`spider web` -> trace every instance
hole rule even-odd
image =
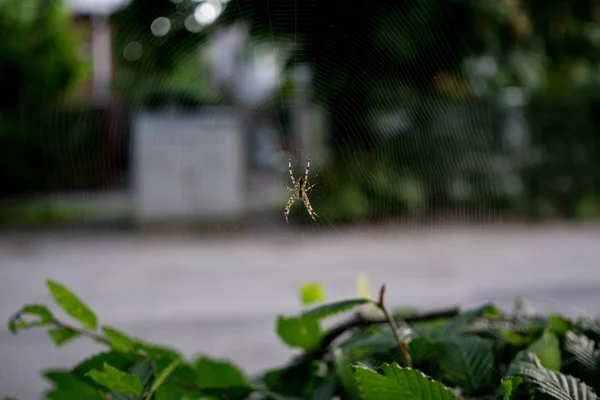
[[[284,145],[276,166],[286,183],[291,186],[287,171],[287,156],[291,156],[296,178],[303,172],[308,156],[312,158],[310,182],[318,184],[310,197],[322,225],[335,232],[348,221],[370,224],[395,223],[401,218],[404,225],[423,225],[423,220],[432,217],[453,220],[489,220],[501,218],[500,207],[510,205],[512,196],[520,190],[520,182],[511,173],[511,159],[498,144],[512,139],[513,148],[522,149],[524,142],[523,128],[518,109],[522,102],[522,94],[514,88],[506,92],[506,105],[518,106],[508,112],[510,118],[500,123],[497,116],[498,109],[483,101],[472,101],[476,94],[487,91],[487,79],[496,73],[497,67],[493,58],[483,55],[476,56],[467,49],[463,56],[459,75],[444,74],[445,69],[454,70],[443,57],[431,52],[425,57],[441,72],[435,77],[439,90],[422,95],[411,88],[410,83],[422,79],[413,69],[396,68],[377,82],[359,68],[344,80],[342,99],[351,104],[354,98],[361,98],[363,118],[355,118],[351,111],[333,107],[331,103],[310,101],[318,94],[330,90],[332,85],[316,78],[314,69],[306,72],[307,62],[294,52],[288,63],[297,76],[296,96],[290,101],[285,101],[281,89],[275,89],[264,107],[275,121],[261,115],[265,124],[272,123],[280,133],[285,132],[294,139]],[[338,59],[333,48],[330,57],[323,57],[319,67],[335,70],[337,64],[357,64],[389,58],[390,48],[398,47],[398,38],[414,37],[413,43],[425,42],[432,37],[448,50],[445,37],[435,30],[424,33],[420,26],[427,23],[428,4],[414,3],[408,15],[394,13],[386,21],[392,28],[377,37],[378,42],[368,47],[367,54],[346,53]],[[304,46],[302,35],[284,37],[269,32],[252,37],[255,42],[296,48]],[[304,17],[290,7],[288,13],[269,14],[269,20],[276,26],[279,19],[296,19]],[[348,119],[341,132],[331,137],[332,122],[335,112]],[[296,201],[289,220],[306,220],[304,206]],[[380,13],[368,4],[364,4],[364,20],[381,17]],[[348,35],[348,27],[338,28],[333,24],[329,35]],[[450,100],[442,91],[452,88],[454,98]],[[305,123],[301,124],[302,113],[311,114]],[[511,123],[510,132],[502,127],[503,123]],[[242,17],[243,28],[249,33],[248,25]],[[281,117],[278,111],[283,109],[289,111]]]
[[[437,25],[426,30],[432,14],[427,0],[414,1],[407,12],[382,13],[366,0],[360,7],[362,19],[349,24],[326,20],[318,62],[300,51],[311,45],[303,34],[280,34],[275,28],[287,22],[300,22],[319,14],[318,2],[314,2],[314,14],[304,15],[299,0],[281,9],[267,10],[269,28],[253,33],[252,16],[265,10],[263,1],[228,20],[227,12],[237,3],[218,0],[165,0],[165,14],[157,16],[136,34],[114,42],[113,92],[128,100],[111,104],[113,116],[104,120],[94,110],[63,117],[62,111],[51,110],[38,114],[44,124],[24,140],[37,143],[53,155],[48,162],[33,165],[33,179],[44,170],[68,175],[68,181],[58,186],[48,177],[36,189],[44,202],[41,211],[60,221],[74,213],[78,223],[135,221],[139,187],[140,155],[153,160],[146,184],[155,207],[187,210],[176,217],[215,236],[224,226],[228,237],[249,232],[241,227],[250,219],[250,234],[277,226],[275,239],[283,232],[300,232],[299,247],[275,244],[254,260],[221,261],[230,247],[203,248],[199,263],[194,243],[182,254],[168,244],[140,257],[136,246],[124,263],[148,263],[146,272],[128,275],[127,269],[102,272],[103,282],[92,282],[97,287],[126,292],[148,313],[141,317],[162,318],[159,326],[191,333],[181,344],[199,351],[196,325],[189,329],[188,318],[222,317],[228,308],[208,311],[200,307],[213,301],[210,294],[228,295],[234,321],[259,320],[264,330],[252,332],[262,340],[271,331],[273,314],[298,311],[287,307],[299,283],[286,278],[291,269],[303,270],[301,275],[346,289],[355,282],[355,272],[368,270],[406,286],[390,303],[400,304],[417,299],[428,307],[473,298],[456,277],[466,276],[488,301],[493,282],[510,288],[512,283],[523,284],[509,293],[503,288],[496,298],[512,298],[541,280],[538,298],[558,291],[546,289],[563,278],[555,265],[572,263],[572,253],[581,253],[581,237],[570,251],[541,241],[532,249],[536,257],[520,258],[526,249],[520,247],[506,269],[491,267],[483,277],[479,262],[507,256],[497,248],[488,253],[476,252],[463,259],[463,255],[485,246],[448,234],[436,250],[461,260],[460,268],[423,255],[433,242],[418,238],[359,251],[357,259],[338,257],[348,244],[320,244],[318,255],[305,252],[318,226],[321,235],[334,239],[348,226],[372,226],[376,234],[385,233],[388,227],[424,227],[431,218],[442,224],[451,221],[489,221],[506,218],[503,209],[511,209],[522,185],[513,170],[528,149],[520,108],[525,98],[518,87],[495,93],[489,87],[498,74],[497,60],[474,47],[462,46],[456,65],[448,60],[454,44],[468,37],[451,38]],[[282,346],[278,340],[252,342],[241,327],[236,337],[217,320],[208,319],[205,346],[229,358],[236,343],[250,365],[279,357],[259,347]],[[317,184],[308,197],[319,218],[313,223],[300,200],[295,202],[286,225],[283,211],[292,185],[287,168],[290,157],[296,180],[303,175],[309,155],[311,159],[308,185]],[[432,70],[433,91],[423,92],[414,88],[424,77],[420,68],[390,64],[392,55],[406,51],[405,43],[422,44],[423,69]],[[244,313],[263,300],[251,286],[261,280],[278,283],[268,299],[268,321]],[[155,285],[166,298],[172,278],[179,303],[172,309],[160,308]],[[205,221],[223,205],[243,210],[232,221]],[[239,124],[240,147],[220,140],[234,118]],[[554,264],[554,274],[530,270],[529,282],[522,282],[522,266]],[[198,35],[197,42],[187,40],[164,47],[155,44],[182,33]],[[262,277],[242,278],[245,266],[266,262]],[[104,254],[90,266],[123,265],[123,259]],[[147,155],[139,153],[140,115],[145,117]],[[360,28],[364,24],[384,24],[386,28],[361,37]],[[218,282],[220,267],[232,268],[218,289],[205,282]],[[340,37],[348,37],[355,48],[342,52],[338,47]],[[175,74],[161,74],[159,63],[175,63]],[[583,287],[576,281],[563,297],[573,299]],[[163,322],[179,312],[186,319],[184,325]],[[450,25],[460,23],[444,8],[438,9]],[[209,108],[193,106],[195,95],[208,100]],[[142,6],[139,16],[158,14],[152,6]],[[425,297],[419,291],[424,282],[434,288]],[[97,67],[105,73],[112,68],[101,58]],[[167,272],[152,264],[163,262],[168,254]],[[573,276],[591,274],[585,264]],[[400,276],[391,267],[406,262]],[[594,261],[597,252],[586,250],[585,257]],[[87,282],[89,277],[74,274],[74,281]],[[94,80],[106,89],[103,73]],[[140,337],[153,330],[141,325]],[[339,290],[340,297],[353,296],[353,292]],[[189,138],[196,134],[205,140],[199,143]],[[581,308],[594,303],[590,294]],[[223,153],[220,146],[239,150]],[[115,301],[106,308],[120,309]],[[595,286],[585,290],[597,293]]]
[[[283,186],[292,186],[286,169],[290,157],[297,178],[303,173],[308,155],[312,160],[309,182],[317,185],[308,197],[320,218],[319,225],[335,232],[347,222],[369,224],[396,223],[421,225],[430,218],[446,220],[488,220],[501,218],[500,208],[510,206],[511,196],[520,190],[520,182],[510,172],[512,159],[506,155],[504,143],[512,140],[514,147],[523,146],[524,136],[517,109],[505,111],[511,118],[500,121],[497,116],[500,109],[475,95],[488,93],[488,81],[498,70],[494,58],[465,48],[458,66],[448,63],[446,53],[453,51],[441,28],[422,29],[431,19],[431,2],[415,2],[404,11],[385,14],[366,2],[363,6],[363,20],[337,26],[335,21],[325,33],[317,69],[301,51],[308,45],[304,34],[281,34],[274,29],[282,23],[310,18],[295,3],[267,12],[270,29],[253,32],[251,16],[269,4],[251,7],[230,21],[226,10],[238,4],[222,0],[189,1],[179,0],[167,3],[175,12],[159,16],[139,34],[114,42],[115,57],[120,60],[112,71],[114,92],[127,88],[124,103],[132,118],[153,103],[152,96],[162,92],[158,113],[193,120],[195,108],[172,113],[171,107],[193,102],[193,94],[230,108],[227,112],[211,107],[200,110],[205,121],[237,118],[241,126],[243,147],[239,162],[231,161],[231,168],[241,170],[241,190],[222,193],[218,163],[211,167],[208,154],[197,157],[181,142],[156,159],[155,171],[179,168],[180,180],[188,179],[188,188],[202,182],[202,189],[178,189],[174,186],[157,187],[148,198],[182,190],[181,199],[167,201],[201,205],[203,201],[224,202],[226,198],[238,198],[238,207],[260,227],[284,223],[283,212],[288,195]],[[57,151],[55,169],[81,171],[110,176],[107,186],[131,207],[138,185],[135,122],[128,130],[126,118],[109,120],[101,149],[118,149],[106,157],[87,145],[79,152],[52,140],[58,128],[50,115],[47,147]],[[382,61],[386,74],[369,66],[371,60],[388,60],[397,52],[414,51],[401,48],[423,43],[425,63],[438,73],[433,77],[435,90],[424,92],[414,88],[423,75],[413,67]],[[176,73],[166,77],[155,63],[144,57],[153,50],[156,40],[183,33],[204,35],[209,37],[160,48],[162,60],[176,60]],[[289,222],[304,229],[312,224],[301,201],[293,205]],[[335,52],[340,35],[366,51]],[[76,130],[89,131],[97,122],[86,115],[77,119]],[[350,31],[369,22],[373,27],[369,37],[357,37]],[[522,103],[520,91],[514,88],[505,97],[513,105]],[[94,66],[109,75],[110,67],[102,60]],[[355,67],[343,69],[343,77],[336,78],[337,65]],[[443,7],[438,9],[452,23],[452,16]],[[431,41],[435,41],[438,53],[429,50]],[[137,78],[139,83],[132,89],[127,85]]]

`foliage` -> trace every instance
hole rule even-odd
[[[389,320],[369,316],[361,307],[374,304],[384,312],[382,289],[378,302],[364,298],[321,304],[294,316],[279,316],[277,330],[283,342],[292,347],[303,349],[302,353],[280,368],[267,371],[256,377],[249,377],[229,361],[203,356],[188,360],[173,350],[147,343],[109,326],[99,324],[93,311],[65,286],[48,279],[48,289],[59,306],[76,321],[75,325],[61,321],[44,305],[28,304],[10,318],[7,325],[12,333],[31,328],[47,328],[50,337],[58,347],[77,337],[85,337],[106,345],[108,349],[83,360],[71,369],[45,371],[44,375],[54,386],[45,394],[48,399],[147,399],[164,400],[209,398],[214,399],[328,399],[332,398],[378,400],[402,398],[432,400],[472,399],[533,399],[541,395],[560,400],[579,398],[596,399],[600,380],[600,350],[596,344],[600,336],[600,322],[589,320],[570,320],[557,315],[539,316],[527,312],[522,307],[511,313],[503,312],[491,304],[459,313],[453,310],[419,314],[395,314],[396,324],[388,325]],[[330,329],[323,329],[322,324],[327,318],[350,311],[359,312]],[[301,298],[307,299],[307,292],[319,292],[308,297],[324,300],[324,288],[313,281],[302,289]],[[413,364],[405,365],[397,340],[408,342]]]
[[[3,33],[4,37],[0,44],[0,111],[33,108],[38,113],[40,104],[51,104],[62,99],[85,72],[86,64],[80,60],[78,55],[80,38],[70,24],[68,12],[63,3],[59,1],[37,0],[5,0],[0,3],[0,29]]]
[[[75,189],[86,190],[94,189],[98,185],[101,162],[101,132],[103,121],[103,110],[95,106],[87,106],[61,107],[54,104],[52,108],[38,109],[30,112],[22,108],[23,116],[19,113],[0,113],[0,172],[4,179],[0,192],[0,196],[4,197],[28,195],[32,193]]]
[[[71,23],[67,10],[61,1],[35,0],[5,0],[0,3],[0,30],[3,34],[0,47],[0,174],[4,178],[0,195],[29,192],[46,187],[65,163],[57,158],[57,152],[70,152],[86,142],[86,132],[79,132],[76,138],[70,137],[69,143],[65,143],[64,138],[80,126],[65,129],[63,113],[56,111],[64,104],[75,85],[86,75],[88,64],[80,58],[81,36]],[[96,121],[90,120],[91,127]],[[85,167],[80,171],[85,174]]]
[[[534,205],[544,200],[562,216],[580,218],[599,216],[600,207],[598,200],[600,193],[600,144],[597,133],[600,122],[600,91],[594,89],[574,88],[563,92],[540,92],[535,94],[525,108],[525,112],[531,135],[532,156],[519,169],[519,174],[522,178],[526,191],[526,195]]]

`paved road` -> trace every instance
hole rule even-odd
[[[600,302],[600,226],[544,227],[446,228],[394,231],[377,230],[354,232],[329,231],[318,234],[298,230],[297,234],[275,232],[225,239],[210,239],[198,237],[137,236],[120,234],[71,235],[0,236],[0,318],[4,321],[25,302],[51,303],[44,285],[44,278],[53,278],[69,286],[97,311],[101,321],[152,341],[174,344],[187,355],[201,352],[234,360],[251,373],[286,362],[292,353],[279,342],[273,329],[277,313],[294,313],[299,310],[298,289],[303,281],[318,280],[326,285],[330,301],[355,296],[357,274],[368,273],[375,292],[378,283],[387,282],[388,302],[395,306],[419,306],[426,309],[455,305],[474,306],[486,301],[495,301],[503,307],[510,307],[515,297],[524,295],[542,312],[554,311],[574,315],[597,315]],[[42,368],[72,366],[79,358],[99,349],[85,340],[79,340],[60,350],[55,349],[42,331],[28,331],[13,337],[4,326],[0,329],[0,396],[9,395],[25,400],[37,400],[46,383],[38,376]]]

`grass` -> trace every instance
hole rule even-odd
[[[5,202],[0,204],[0,224],[10,226],[65,225],[89,222],[95,222],[121,220],[130,220],[133,216],[133,205],[128,201],[120,201],[116,204],[107,205],[90,198],[65,200],[61,199],[37,199],[18,202]]]

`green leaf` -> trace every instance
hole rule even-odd
[[[145,360],[136,363],[130,368],[128,372],[133,375],[139,378],[143,388],[143,392],[149,391],[151,388],[156,378],[156,369],[154,363],[150,360]]]
[[[524,380],[519,376],[514,376],[512,377],[506,377],[501,379],[502,388],[505,400],[511,400],[512,395],[516,389]]]
[[[193,388],[187,388],[172,384],[167,384],[161,386],[154,395],[154,400],[163,400],[186,399],[197,399],[202,398],[201,392]]]
[[[268,371],[263,375],[262,380],[269,391],[274,392],[287,397],[307,397],[310,389],[318,385],[321,380],[319,376],[320,362],[316,360],[304,358],[302,356],[298,356],[287,365],[281,368]]]
[[[291,317],[279,316],[277,320],[277,332],[280,338],[287,344],[292,347],[298,347],[307,350],[314,348],[319,344],[322,336],[318,320],[313,318]]]
[[[45,326],[54,323],[54,317],[47,307],[37,304],[28,304],[11,316],[8,322],[8,328],[11,333],[16,334],[17,331],[27,329],[34,327]],[[28,320],[26,319],[33,317],[33,320]]]
[[[314,392],[310,398],[310,400],[330,400],[335,398],[335,395],[338,388],[338,383],[336,375],[327,375],[324,379],[319,386],[315,388]]]
[[[44,376],[54,384],[52,389],[49,390],[45,395],[45,399],[60,400],[79,400],[83,399],[96,400],[106,400],[94,388],[79,379],[71,373],[63,371],[45,371]]]
[[[86,373],[94,369],[102,369],[105,362],[106,363],[120,370],[128,370],[135,363],[135,359],[132,355],[118,351],[110,351],[106,352],[102,352],[83,360],[71,370],[71,373],[79,379],[87,382],[88,384],[93,385],[99,388],[105,388],[97,384],[90,378],[86,376]]]
[[[490,384],[493,373],[493,355],[491,343],[487,340],[474,336],[465,336],[448,339],[443,341],[444,347],[441,362],[441,367],[447,380],[453,384],[462,388],[466,395],[470,395]]]
[[[148,393],[156,377],[156,370],[153,362],[149,360],[138,362],[131,367],[128,372],[133,376],[138,377],[141,383],[142,387],[141,393],[144,394]],[[110,393],[110,398],[113,400],[138,400],[139,396],[130,392],[126,393],[121,391],[114,391]],[[148,396],[144,396],[144,398],[149,398]]]
[[[68,289],[64,286],[52,280],[48,279],[46,282],[49,290],[56,303],[63,308],[64,311],[79,322],[84,329],[95,329],[97,326],[97,316],[77,297]]]
[[[347,399],[359,399],[359,391],[351,364],[347,354],[343,352],[340,348],[336,348],[332,353],[333,357],[332,363],[333,367],[334,375],[333,375],[342,387]],[[331,399],[333,395],[328,398]]]
[[[359,299],[355,299],[347,300],[331,303],[314,308],[302,314],[302,318],[306,318],[315,319],[319,320],[324,318],[348,311],[358,306],[373,302],[370,300],[361,298]]]
[[[436,357],[443,348],[442,343],[433,340],[425,336],[419,336],[412,340],[411,340],[409,344],[412,361],[414,366],[417,366],[431,359]]]
[[[169,359],[167,360],[183,359],[184,357],[175,349],[163,346],[146,343],[138,341],[135,347],[140,351],[144,352],[149,358],[155,359]]]
[[[152,385],[150,390],[149,397],[158,390],[165,381],[174,371],[181,363],[181,360],[176,359],[172,362],[165,368],[162,370]]]
[[[456,395],[449,389],[439,382],[433,380],[425,375],[420,371],[408,368],[402,368],[395,364],[389,364],[385,363],[379,368],[383,373],[383,375],[361,364],[355,366],[355,374],[362,397],[366,400],[387,400],[392,399],[415,400],[419,399],[426,400],[453,400],[457,399]]]
[[[203,393],[220,397],[237,398],[242,398],[248,395],[251,391],[250,384],[242,372],[235,366],[229,362],[217,360],[206,357],[199,357],[192,365],[196,373],[195,383]]]
[[[60,328],[50,329],[48,332],[49,335],[58,348],[67,342],[79,336],[79,333],[70,329]]]
[[[534,353],[525,350],[519,352],[509,367],[508,371],[508,375],[520,375],[526,378],[527,381],[533,384],[537,390],[559,400],[570,400],[577,399],[596,400],[598,397],[592,388],[577,379],[577,378],[544,368],[540,361]]]
[[[579,335],[571,331],[567,331],[565,335],[565,350],[574,355],[577,361],[590,370],[595,370],[600,364],[600,350],[596,348],[595,342],[582,334]]]
[[[202,387],[215,387],[238,386],[248,386],[249,384],[243,373],[235,366],[229,362],[206,357],[199,357],[193,362],[192,367],[196,372],[196,383]]]
[[[132,349],[136,344],[134,340],[129,337],[128,335],[109,326],[103,326],[102,330],[110,342],[112,347],[116,349],[126,351]]]
[[[546,330],[541,337],[530,345],[528,349],[530,351],[536,355],[544,367],[556,371],[560,370],[561,362],[561,354],[558,337],[554,334]]]
[[[554,333],[558,335],[563,335],[573,327],[572,322],[565,318],[554,314],[550,314],[547,324],[547,329]]]
[[[113,367],[106,363],[103,366],[103,371],[95,370],[89,371],[86,375],[88,376],[97,383],[105,387],[110,390],[126,393],[131,393],[137,396],[141,395],[143,388],[141,380],[138,376],[123,372]]]
[[[521,346],[529,343],[531,339],[528,337],[521,334],[520,333],[507,330],[503,330],[505,331],[502,331],[502,335],[507,342],[508,343],[514,346]]]
[[[463,312],[452,319],[440,332],[440,336],[447,336],[458,333],[474,321],[483,316],[488,316],[492,318],[502,316],[501,312],[494,304],[487,304],[476,309]]]
[[[323,285],[319,283],[309,282],[303,284],[301,288],[301,300],[303,305],[308,305],[316,303],[323,303],[325,300],[325,290]]]

